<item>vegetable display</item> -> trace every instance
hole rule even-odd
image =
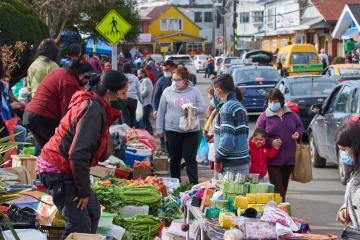
[[[160,219],[152,216],[150,215],[137,215],[133,217],[129,218],[122,218],[120,214],[119,214],[114,218],[113,223],[122,227],[126,229],[125,236],[124,234],[123,240],[145,240],[154,239],[159,230],[161,223]]]
[[[158,217],[163,220],[164,220],[168,223],[171,223],[174,219],[178,219],[182,218],[182,214],[181,216],[180,211],[176,198],[172,195],[167,196],[169,197],[163,199],[161,203],[161,208],[159,208],[158,213]]]

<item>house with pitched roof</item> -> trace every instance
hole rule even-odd
[[[200,27],[175,6],[166,4],[167,5],[156,6],[152,8],[144,9],[140,11],[143,34],[149,34],[151,37],[151,42],[153,45],[153,52],[187,54],[199,54],[205,52],[205,39],[200,36]]]
[[[278,49],[285,46],[290,43],[307,43],[314,44],[319,51],[323,47],[330,56],[337,56],[342,55],[342,42],[332,37],[332,33],[334,30],[336,23],[340,16],[345,4],[359,3],[359,0],[259,0],[258,2],[264,5],[264,21],[263,27],[256,35],[262,38],[262,49],[275,52]]]

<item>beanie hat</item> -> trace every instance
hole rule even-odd
[[[112,70],[102,74],[100,80],[100,85],[104,88],[113,91],[117,91],[123,88],[128,80],[126,76],[122,73],[114,70]]]

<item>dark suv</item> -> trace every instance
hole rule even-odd
[[[314,167],[323,168],[327,162],[338,164],[339,168],[340,179],[343,184],[346,184],[349,174],[346,167],[339,158],[339,151],[335,141],[336,141],[336,133],[338,128],[351,116],[360,112],[359,96],[360,92],[360,81],[349,81],[340,84],[335,87],[332,92],[322,105],[313,105],[311,110],[318,111],[311,122],[308,130],[311,158]]]

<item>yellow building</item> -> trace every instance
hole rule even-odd
[[[274,36],[267,36],[263,37],[262,42],[261,40],[262,46],[263,51],[276,52],[283,47],[284,47],[290,44],[291,43],[295,43],[295,39],[294,35],[276,35]]]
[[[143,26],[144,32],[151,34],[154,45],[154,52],[160,52],[164,53],[168,52],[184,54],[186,53],[194,55],[203,52],[205,49],[205,40],[199,36],[201,28],[191,20],[177,8],[171,5],[165,5],[161,6],[155,7],[145,16],[150,21],[146,21]]]

